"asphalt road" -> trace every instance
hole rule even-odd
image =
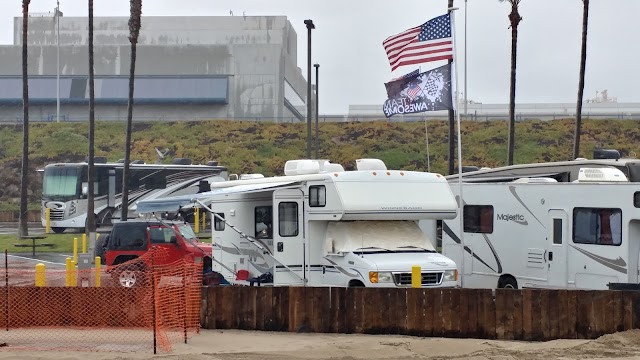
[[[0,234],[17,234],[18,230],[18,223],[12,222],[8,223],[0,223]],[[35,235],[40,234],[44,234],[45,230],[40,223],[32,222],[34,223],[28,223],[29,233]]]
[[[33,262],[33,263],[42,262],[46,264],[58,266],[59,265],[64,267],[66,259],[66,257],[72,257],[73,255],[69,253],[41,253],[36,251],[36,255],[34,260],[31,252],[13,253],[9,252],[11,258],[15,261],[27,264]],[[0,234],[17,234],[18,230],[18,223],[0,223]],[[39,223],[33,222],[35,223],[28,223],[29,233],[31,235],[40,235],[45,233],[45,229]]]

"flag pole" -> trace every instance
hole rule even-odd
[[[458,85],[457,46],[455,27],[455,10],[459,10],[455,6],[448,9],[450,14],[451,20],[452,38],[454,54],[454,60],[453,64],[455,72],[455,107],[457,122],[458,163],[458,175],[459,197],[459,222],[460,232],[459,234],[462,251],[462,255],[460,267],[461,271],[460,277],[461,287],[464,287],[464,276],[465,272],[464,270],[465,264],[464,260],[465,256],[464,227],[463,199],[462,178],[462,166],[461,143],[460,109],[458,89]]]
[[[427,172],[430,172],[430,160],[429,147],[428,132],[427,119],[425,116],[424,120],[425,124],[425,133],[426,141],[427,159]]]

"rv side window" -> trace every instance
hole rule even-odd
[[[613,208],[575,208],[573,212],[573,243],[604,245],[620,245],[622,240],[622,223],[621,210]]]
[[[219,217],[214,216],[214,230],[217,231],[223,231],[225,228],[225,222],[218,218]],[[224,219],[225,218],[224,213],[216,213],[216,215],[217,215]]]
[[[317,186],[309,186],[309,207],[324,207],[326,204],[326,189],[324,185]]]
[[[640,192],[635,192],[634,197],[633,204],[634,202],[634,207],[639,208],[640,208]]]
[[[562,234],[562,219],[553,219],[553,244],[561,244],[563,243]]]
[[[282,237],[292,237],[297,236],[299,232],[298,225],[298,204],[295,202],[282,202],[278,204],[279,235]]]
[[[493,233],[493,217],[494,211],[493,206],[487,205],[465,205],[463,211],[464,217],[463,221],[464,225],[464,232],[475,233]]]
[[[256,206],[255,209],[255,237],[263,238],[268,239],[272,239],[273,230],[272,229],[272,206]]]

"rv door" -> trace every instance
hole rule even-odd
[[[549,217],[550,225],[548,229],[547,244],[547,250],[545,255],[545,259],[548,270],[548,286],[556,288],[566,288],[568,285],[568,260],[567,255],[568,215],[564,210],[552,209],[549,212]]]
[[[303,192],[299,189],[280,189],[273,192],[273,223],[274,255],[275,261],[274,268],[274,286],[283,285],[303,285],[306,278],[304,270],[306,265],[305,256],[305,237]]]

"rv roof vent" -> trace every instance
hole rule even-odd
[[[124,163],[124,159],[120,159],[115,162],[117,163]]]
[[[614,168],[606,168],[580,168],[578,175],[578,182],[627,182],[628,180],[624,173],[618,169]]]
[[[239,178],[241,180],[246,180],[255,179],[264,178],[264,175],[260,174],[241,174]]]
[[[300,175],[309,174],[314,174],[319,173],[320,167],[319,162],[313,160],[307,159],[300,159],[298,160],[289,160],[285,163],[284,172],[286,176]]]
[[[478,171],[479,169],[479,167],[475,166],[462,166],[462,171],[463,173],[467,172]]]
[[[387,168],[385,164],[382,160],[378,159],[358,159],[356,160],[357,170],[361,171],[366,170],[387,170]]]
[[[619,150],[611,149],[595,149],[594,151],[593,158],[596,159],[613,159],[617,160],[621,157],[619,152],[617,151]]]
[[[218,166],[218,161],[210,161],[205,165],[212,166]]]
[[[181,165],[191,165],[192,162],[191,159],[185,158],[175,158],[172,160],[172,164]]]
[[[144,164],[145,162],[143,160],[138,159],[131,161],[130,165],[131,164]]]
[[[520,178],[513,181],[513,183],[557,183],[557,180],[552,178],[544,177],[541,177],[537,178]]]

